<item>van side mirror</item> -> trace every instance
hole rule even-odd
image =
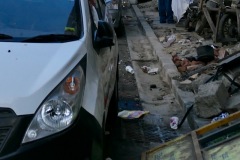
[[[102,48],[109,47],[114,45],[113,40],[114,34],[113,29],[110,24],[104,21],[100,20],[98,22],[98,28],[95,33],[94,40],[94,46],[97,48]]]

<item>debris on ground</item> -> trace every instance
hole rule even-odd
[[[130,74],[134,74],[134,71],[132,67],[130,66],[126,66],[126,68],[125,68],[127,72],[132,73]]]
[[[129,111],[131,110],[124,110],[118,113],[118,117],[120,117],[124,119],[134,119],[142,117],[141,116],[149,113],[149,111],[134,110]]]
[[[222,113],[218,116],[213,118],[211,122],[212,123],[225,118],[229,116],[229,113]]]
[[[146,66],[142,66],[141,68],[144,73],[149,73],[147,74],[153,75],[157,74],[159,70],[158,68],[153,68]]]
[[[175,42],[176,39],[176,36],[175,35],[171,35],[167,40],[167,42],[163,42],[163,47],[166,47],[164,48],[169,47]]]
[[[177,129],[178,128],[179,118],[175,116],[174,116],[170,118],[170,127],[173,129]]]
[[[240,42],[233,44],[231,43],[227,44],[214,42],[212,38],[213,33],[204,31],[207,35],[199,35],[195,32],[189,32],[184,26],[178,27],[177,25],[163,24],[159,24],[158,11],[154,10],[150,2],[148,3],[143,3],[138,5],[144,16],[153,30],[157,38],[163,47],[162,51],[172,57],[172,60],[181,75],[173,78],[179,81],[179,89],[193,93],[195,106],[195,111],[198,117],[204,118],[208,119],[217,115],[227,108],[226,103],[231,106],[230,97],[233,97],[233,92],[237,98],[240,94],[236,95],[240,88],[240,70],[238,66],[239,62],[235,63],[230,68],[224,67],[223,69],[221,64],[227,64],[235,59],[238,59],[238,55],[233,55],[237,52],[240,52]],[[240,100],[235,97],[234,106],[239,106]],[[223,72],[216,72],[222,69],[226,70]],[[220,81],[212,81],[213,78]],[[226,59],[230,56],[233,58]]]

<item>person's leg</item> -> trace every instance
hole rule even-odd
[[[166,10],[167,14],[166,19],[168,23],[174,23],[173,15],[172,6],[172,0],[166,0]]]
[[[166,23],[166,17],[167,19],[166,14],[166,6],[165,8],[166,5],[165,0],[158,0],[158,8],[160,20],[160,23]]]

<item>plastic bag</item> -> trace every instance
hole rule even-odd
[[[136,110],[134,111],[124,110],[118,113],[118,117],[120,117],[124,119],[133,119],[138,118],[145,114],[149,113],[149,111],[142,111]]]
[[[175,117],[171,117],[170,120],[170,126],[171,128],[176,130],[177,129],[178,129],[179,118],[174,116]]]
[[[207,45],[203,46],[201,46],[197,48],[196,47],[197,53],[197,60],[202,62],[207,63],[213,60],[214,60],[215,56],[214,55],[214,50],[211,46]]]
[[[177,18],[177,22],[179,22],[179,21],[183,16],[189,6],[189,4],[193,3],[193,0],[173,0],[172,3],[172,9],[174,14]]]

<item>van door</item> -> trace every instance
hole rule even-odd
[[[110,100],[112,93],[115,80],[116,66],[117,62],[116,58],[117,54],[116,51],[117,47],[117,38],[115,33],[114,31],[115,36],[114,43],[116,45],[109,47],[107,47],[99,49],[96,48],[96,50],[98,54],[98,61],[99,71],[100,81],[102,84],[103,89],[104,93],[104,104],[103,109],[107,109],[106,108]],[[98,19],[101,20],[108,22],[107,12],[107,8],[105,5],[104,1],[100,0],[90,0],[93,1],[95,6],[94,6],[98,15]],[[97,19],[96,17],[95,20]]]

